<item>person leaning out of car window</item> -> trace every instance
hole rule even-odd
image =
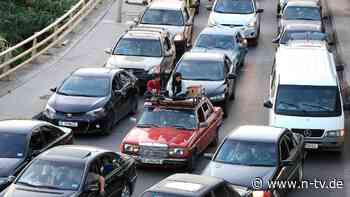
[[[172,84],[172,92],[174,97],[175,97],[182,93],[182,77],[181,73],[177,72],[176,72],[173,79]]]
[[[92,167],[87,177],[87,183],[89,184],[93,184],[97,182],[98,182],[99,188],[99,193],[101,197],[105,196],[105,181],[104,177],[100,174],[98,169],[93,167]]]

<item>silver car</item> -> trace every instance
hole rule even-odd
[[[112,49],[107,49],[106,52],[111,55],[106,64],[106,67],[115,68],[122,68],[134,74],[138,79],[138,83],[139,87],[144,88],[148,80],[152,79],[155,73],[160,73],[170,74],[174,68],[176,55],[175,46],[168,31],[157,28],[134,28],[125,32],[120,36]]]
[[[143,13],[141,17],[137,18],[134,22],[136,22],[138,27],[154,27],[166,29],[168,31],[169,31],[175,43],[177,55],[180,56],[191,46],[193,27],[193,16],[190,16],[189,11],[185,4],[185,1],[170,0],[154,1],[149,5]]]

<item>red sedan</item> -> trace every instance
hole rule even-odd
[[[189,171],[193,170],[198,155],[206,149],[211,144],[216,145],[218,141],[218,132],[223,120],[223,110],[219,107],[214,107],[206,97],[191,99],[179,101],[167,100],[160,100],[156,102],[146,102],[144,111],[138,123],[128,134],[123,140],[121,146],[121,151],[126,154],[133,156],[137,160],[140,165],[171,166],[185,166]]]

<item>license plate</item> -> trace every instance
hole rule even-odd
[[[318,149],[318,144],[306,143],[305,143],[304,147],[307,149]]]
[[[163,162],[163,160],[159,159],[154,159],[142,158],[141,161],[142,163],[149,164],[162,164]]]
[[[59,123],[59,126],[72,127],[78,127],[78,123],[76,122],[71,122],[63,121],[59,121],[58,125]]]

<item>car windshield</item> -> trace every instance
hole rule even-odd
[[[109,78],[105,77],[96,77],[88,76],[90,77],[82,76],[72,76],[65,80],[64,82],[61,86],[57,92],[58,94],[70,96],[94,97],[104,97],[108,95],[109,93],[110,85]]]
[[[163,109],[156,107],[148,107],[150,108],[145,108],[145,109],[137,125],[139,127],[174,127],[180,129],[188,130],[192,130],[196,128],[196,117],[193,110],[183,110],[167,109]]]
[[[0,158],[23,158],[25,155],[27,143],[26,136],[25,134],[9,133],[1,132],[0,135]]]
[[[327,37],[326,34],[318,31],[287,31],[281,36],[280,40],[280,44],[286,44],[290,41],[297,40],[310,40],[325,41]]]
[[[70,162],[56,161],[58,160],[52,161],[50,160],[38,159],[31,164],[24,172],[15,184],[22,184],[27,186],[51,189],[68,190],[78,190],[81,184],[85,167],[83,163]]]
[[[171,10],[163,9],[165,10],[159,9],[147,9],[142,19],[141,24],[145,24],[162,25],[179,26],[183,26],[184,24],[184,20],[182,14],[183,13],[179,10]]]
[[[232,36],[228,35],[217,35],[205,34],[201,34],[198,39],[195,45],[195,47],[210,49],[217,49],[232,50],[234,47],[234,43],[233,34]]]
[[[182,79],[185,80],[194,80],[213,81],[219,81],[224,80],[225,76],[224,75],[224,63],[220,61],[207,60],[203,59],[204,60],[182,60],[179,64],[176,71],[182,74]]]
[[[155,39],[144,39],[126,38],[122,38],[118,43],[113,52],[114,55],[138,56],[155,57],[161,57],[162,54],[161,45],[160,41]]]
[[[277,162],[277,156],[276,147],[274,143],[264,142],[243,141],[237,140],[232,140],[228,139],[230,140],[226,140],[219,150],[217,155],[214,160],[220,162],[237,165],[258,166],[276,166]]]
[[[215,6],[214,11],[220,13],[239,14],[250,14],[254,12],[254,9],[253,2],[249,0],[218,0]]]
[[[315,7],[302,7],[294,6],[290,6],[286,8],[283,15],[283,18],[289,20],[315,20],[320,21],[321,19],[319,8]]]
[[[187,196],[175,194],[171,194],[156,192],[147,192],[141,195],[143,196],[140,197],[185,197]]]
[[[290,85],[280,85],[278,89],[275,107],[276,114],[288,115],[303,116],[322,117],[337,116],[341,115],[341,106],[340,95],[337,86],[312,86]]]

